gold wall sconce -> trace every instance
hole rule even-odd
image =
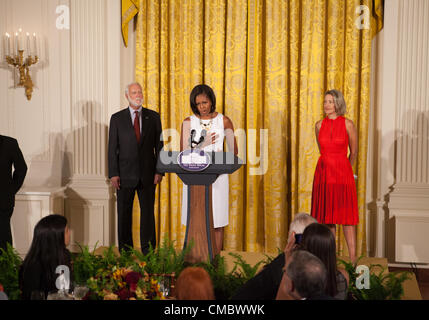
[[[26,34],[26,50],[24,48],[24,38],[22,34],[22,29],[18,29],[20,31],[15,33],[15,37],[13,39],[11,37],[7,32],[5,35],[5,40],[6,62],[14,67],[18,70],[19,74],[19,81],[17,85],[19,87],[24,87],[27,100],[31,100],[33,89],[33,82],[30,75],[29,68],[32,65],[37,63],[39,59],[37,53],[37,44],[36,35],[34,32],[32,38],[28,32]],[[28,55],[25,57],[24,55],[25,50]],[[13,46],[13,48],[11,44],[11,40],[12,40]]]

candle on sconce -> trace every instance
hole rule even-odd
[[[22,34],[22,30],[20,27],[18,30],[18,50],[24,50],[24,36]]]
[[[26,47],[27,55],[31,55],[31,50],[30,39],[30,35],[27,31],[26,36]]]
[[[24,50],[23,39],[23,37],[21,33],[19,33],[18,38],[18,46],[19,50]]]
[[[15,33],[14,46],[14,51],[17,56],[18,54],[18,32]]]
[[[10,54],[10,36],[7,32],[5,35],[5,52],[6,56],[9,56]]]
[[[19,28],[17,33],[18,41],[18,51],[23,49],[22,46],[22,37],[21,32],[22,34],[22,30],[23,29]]]
[[[38,56],[37,47],[37,42],[36,33],[33,33],[34,49],[34,56]]]

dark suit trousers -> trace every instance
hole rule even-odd
[[[134,196],[136,191],[138,195],[140,207],[140,242],[142,253],[147,254],[150,242],[155,249],[156,243],[155,223],[154,214],[155,191],[156,185],[142,187],[140,183],[137,187],[131,188],[121,187],[117,192],[118,229],[118,234],[119,250],[126,249],[133,246],[132,231],[132,213]]]
[[[2,248],[6,251],[6,243],[9,242],[12,246],[12,238],[10,222],[13,211],[13,207],[9,209],[0,209],[0,248]]]

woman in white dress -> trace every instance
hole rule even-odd
[[[229,151],[233,151],[237,156],[238,152],[232,121],[227,117],[215,111],[216,103],[215,95],[212,89],[206,85],[202,84],[194,87],[190,95],[190,102],[191,108],[194,114],[183,121],[181,133],[181,150],[190,149],[193,141],[200,141],[200,137],[206,135],[202,143],[197,145],[193,144],[191,147],[201,149],[207,152],[215,151],[216,152],[224,150],[223,146],[225,137]],[[215,241],[215,249],[214,255],[219,254],[223,246],[224,226],[228,225],[229,207],[229,188],[228,175],[224,174],[219,176],[212,186],[212,206]],[[183,225],[187,225],[187,194],[188,190],[187,185],[183,184],[181,221]],[[192,139],[190,139],[192,130]]]

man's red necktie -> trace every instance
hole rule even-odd
[[[134,125],[134,129],[136,136],[138,144],[139,142],[140,144],[140,131],[139,116],[139,112],[137,111],[135,111]]]

